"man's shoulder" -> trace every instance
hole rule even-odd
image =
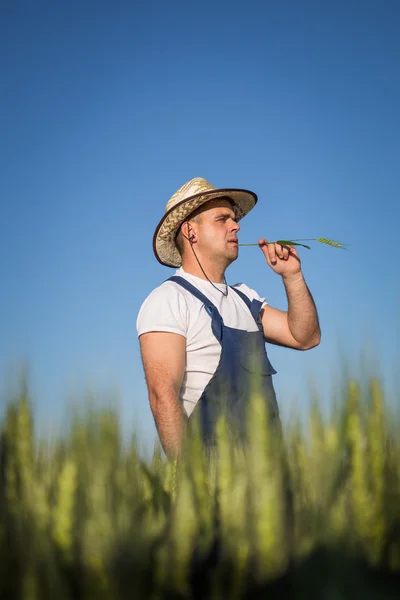
[[[169,281],[164,281],[149,293],[140,306],[137,318],[137,327],[138,335],[152,331],[166,331],[183,335],[186,334],[188,309],[186,299],[176,283]]]
[[[160,284],[156,287],[151,290],[142,303],[143,305],[150,302],[154,303],[162,301],[173,298],[182,297],[184,296],[183,289],[180,285],[173,281],[167,279]]]

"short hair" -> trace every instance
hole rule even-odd
[[[184,246],[183,241],[183,237],[181,229],[181,226],[179,226],[177,233],[175,237],[175,244],[179,253],[179,254],[182,258]]]

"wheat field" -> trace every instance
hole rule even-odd
[[[219,420],[217,450],[211,457],[204,454],[196,429],[186,443],[180,461],[167,461],[157,444],[150,460],[140,455],[135,436],[130,444],[123,443],[117,411],[101,409],[91,411],[87,418],[75,417],[65,434],[50,442],[43,442],[35,432],[33,410],[26,390],[10,400],[0,428],[0,598],[6,600],[71,600],[164,599],[325,598],[400,598],[400,427],[385,401],[379,380],[373,379],[366,382],[348,380],[344,394],[328,419],[323,419],[315,402],[310,410],[307,428],[292,423],[280,435],[271,427],[265,407],[255,396],[248,415],[248,437],[246,449],[232,449],[224,419]]]

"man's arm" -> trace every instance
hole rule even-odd
[[[264,335],[267,342],[299,350],[308,350],[320,344],[321,332],[316,307],[314,301],[301,272],[297,274],[292,276],[282,277],[288,301],[288,311],[283,311],[267,305],[262,312],[262,320]]]
[[[265,340],[274,344],[301,350],[307,350],[317,346],[320,342],[321,334],[317,310],[313,299],[304,279],[299,255],[294,247],[275,243],[270,243],[263,238],[259,240],[259,245],[269,265],[274,272],[282,277],[288,302],[288,311],[282,311],[266,305],[261,315]]]
[[[179,398],[179,394],[183,379],[185,362],[185,353],[186,341],[184,337],[175,333],[163,332],[150,332],[141,335],[139,339],[143,364],[149,395],[150,405],[162,446],[168,458],[177,458],[181,448],[181,441],[186,429],[187,418]]]

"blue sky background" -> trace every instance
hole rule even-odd
[[[150,444],[156,434],[148,404],[136,332],[136,317],[142,301],[151,290],[174,272],[158,264],[152,252],[152,235],[170,196],[185,182],[196,176],[206,177],[214,186],[248,188],[259,194],[258,206],[241,223],[240,242],[256,242],[259,237],[329,237],[353,244],[350,253],[318,245],[301,252],[304,273],[318,308],[323,334],[321,346],[307,354],[270,346],[270,358],[278,372],[274,379],[283,414],[306,411],[311,377],[327,406],[343,365],[357,373],[363,358],[382,376],[392,401],[396,400],[396,370],[399,363],[400,305],[399,263],[400,49],[400,4],[395,0],[204,2],[2,2],[0,10],[1,103],[0,118],[0,374],[3,399],[21,360],[28,361],[38,424],[63,426],[68,402],[82,398],[83,390],[118,393],[125,428],[138,422],[143,436]],[[281,279],[269,270],[259,248],[242,248],[238,259],[227,271],[228,283],[244,281],[277,307],[287,308]]]

